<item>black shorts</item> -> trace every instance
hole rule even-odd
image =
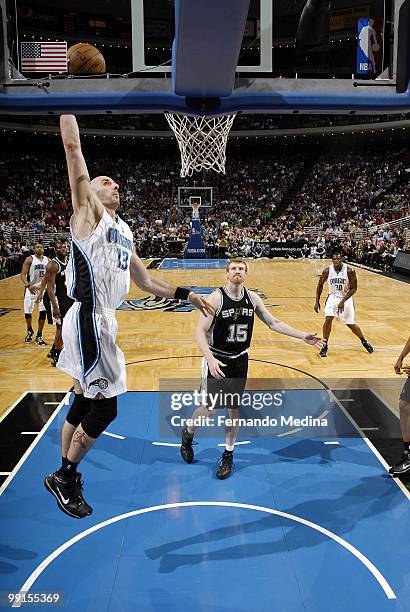
[[[67,296],[56,296],[59,306],[59,308],[62,319],[64,318],[72,304],[75,303],[73,299]],[[55,324],[52,314],[52,306],[47,292],[46,291],[43,298],[43,302],[46,309],[47,315],[47,322],[51,325]]]
[[[63,319],[74,302],[74,300],[68,296],[57,296],[57,299],[59,306],[61,316]]]
[[[408,377],[404,385],[400,395],[400,400],[406,401],[406,402],[410,403],[410,377]]]
[[[246,386],[248,367],[248,354],[246,353],[239,357],[231,359],[224,358],[219,356],[216,358],[227,366],[222,369],[226,377],[222,379],[215,379],[210,372],[207,363],[204,364],[203,380],[201,389],[206,391],[208,395],[208,407],[212,407],[215,409],[221,409],[225,408],[232,409],[236,409],[240,406],[242,396]]]

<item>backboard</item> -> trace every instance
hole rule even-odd
[[[184,0],[63,0],[56,4],[49,0],[0,0],[2,17],[1,46],[5,55],[0,71],[3,82],[0,98],[0,113],[123,113],[172,112],[215,115],[233,112],[323,112],[333,113],[402,112],[409,109],[410,46],[409,42],[410,0],[368,0],[365,4],[359,0],[251,0],[239,41],[239,52],[232,74],[233,94],[193,101],[186,95],[175,95],[174,76],[176,64],[172,49],[175,38],[175,6],[184,5]],[[95,45],[103,53],[107,66],[107,74],[96,76],[21,73],[21,42],[66,40],[68,47],[82,41]],[[201,44],[212,47],[216,40],[215,31],[230,32],[233,19],[218,10],[223,4],[205,0],[191,0],[190,4],[196,3],[208,18],[212,7],[217,7],[211,21],[214,26],[200,33]],[[184,51],[188,60],[196,54],[189,46]],[[204,66],[203,73],[212,80],[212,65],[207,74]]]

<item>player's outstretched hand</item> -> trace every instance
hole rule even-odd
[[[202,296],[191,291],[188,297],[188,301],[198,309],[199,309],[204,316],[213,315],[215,314],[215,311],[211,304]]]
[[[227,366],[223,363],[215,358],[213,358],[208,361],[208,364],[209,370],[213,378],[217,379],[221,379],[225,378],[225,373],[220,369]]]
[[[322,338],[318,337],[316,333],[310,333],[306,334],[304,340],[307,344],[315,346],[320,349],[324,346],[324,342]]]

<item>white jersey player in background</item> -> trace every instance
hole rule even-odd
[[[46,343],[42,337],[42,333],[46,318],[46,309],[43,302],[42,296],[43,292],[41,289],[43,279],[45,276],[47,266],[49,259],[44,254],[44,246],[38,242],[35,246],[33,255],[26,257],[20,275],[22,281],[26,288],[24,295],[24,311],[27,328],[27,333],[25,339],[26,344],[31,342],[34,334],[32,326],[32,315],[35,304],[38,304],[39,313],[38,328],[35,343],[39,345],[45,345]]]
[[[328,350],[328,341],[331,331],[333,318],[336,316],[339,320],[343,321],[360,340],[363,346],[370,354],[374,351],[373,347],[364,337],[360,328],[355,322],[355,314],[353,296],[357,290],[357,279],[355,271],[350,268],[343,262],[343,258],[340,252],[334,252],[331,265],[323,271],[318,283],[316,293],[316,301],[314,309],[318,313],[320,309],[320,298],[325,282],[328,281],[328,296],[326,300],[324,309],[325,319],[323,327],[323,338],[325,343],[319,355],[326,358]]]
[[[72,517],[82,518],[92,513],[92,509],[83,498],[81,475],[77,473],[77,466],[101,434],[117,416],[117,395],[127,392],[124,355],[116,345],[117,325],[114,312],[127,295],[131,279],[141,289],[157,296],[188,300],[204,314],[213,313],[213,309],[204,298],[184,288],[172,286],[157,278],[151,277],[134,251],[132,231],[116,212],[120,204],[119,185],[107,176],[99,176],[90,181],[86,164],[81,149],[79,130],[74,115],[61,116],[60,126],[67,162],[74,214],[70,222],[72,242],[69,265],[66,270],[67,292],[75,301],[65,317],[63,329],[64,346],[58,361],[58,367],[73,377],[75,396],[62,430],[62,467],[45,478],[45,487],[54,495],[61,510]]]

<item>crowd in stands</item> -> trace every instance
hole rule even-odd
[[[341,247],[348,259],[389,271],[399,249],[405,246],[405,229],[376,228],[390,221],[410,215],[409,159],[405,152],[393,150],[322,154],[295,193],[289,198],[288,194],[304,170],[310,151],[272,153],[232,151],[226,166],[226,175],[198,175],[189,180],[180,180],[178,157],[168,149],[158,149],[154,155],[136,157],[128,150],[102,154],[100,149],[86,156],[90,175],[109,174],[120,184],[122,217],[131,225],[137,250],[141,257],[161,257],[182,252],[189,238],[191,214],[190,208],[179,208],[177,200],[177,186],[200,186],[203,180],[214,188],[214,207],[200,210],[204,242],[210,256],[238,255],[258,258],[279,255],[290,257],[326,257],[336,247]],[[0,275],[14,273],[39,239],[47,245],[60,233],[68,235],[71,204],[65,161],[61,146],[32,153],[12,150],[0,163]]]

